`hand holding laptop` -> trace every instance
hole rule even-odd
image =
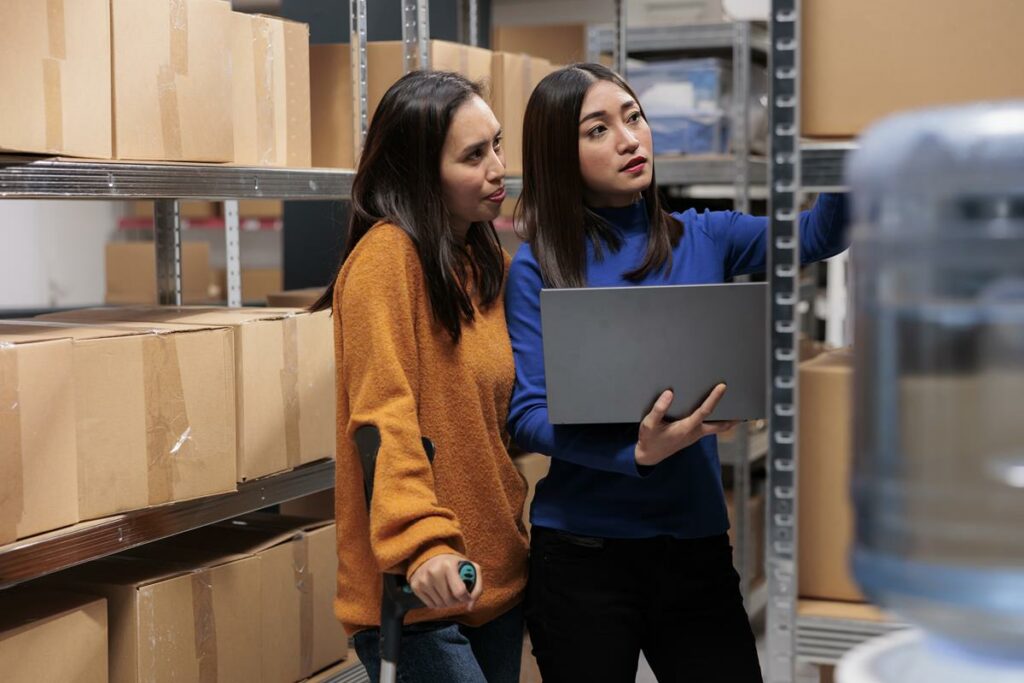
[[[635,458],[638,465],[649,466],[656,465],[675,453],[709,435],[723,433],[738,423],[734,421],[706,422],[727,390],[725,384],[718,384],[704,401],[692,414],[677,421],[669,421],[664,418],[670,407],[674,396],[672,391],[666,390],[659,396],[652,409],[640,424],[638,440],[635,450]]]

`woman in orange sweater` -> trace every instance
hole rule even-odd
[[[371,122],[353,185],[348,240],[336,280],[312,309],[333,309],[337,376],[337,449],[336,508],[339,565],[336,609],[373,681],[379,677],[379,628],[382,572],[403,573],[427,608],[410,612],[403,634],[399,680],[490,683],[517,682],[523,630],[521,606],[526,581],[528,542],[520,519],[527,487],[507,454],[506,418],[514,379],[513,359],[503,310],[504,288],[509,261],[491,224],[505,195],[501,129],[478,86],[451,72],[415,72],[399,80],[384,96]],[[376,426],[381,438],[371,510],[367,513],[354,432],[365,424]],[[458,576],[458,564],[467,558],[477,565],[479,581],[470,595]],[[423,436],[433,441],[437,453],[431,466],[420,443]]]

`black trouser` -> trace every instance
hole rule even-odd
[[[545,683],[628,683],[634,682],[641,649],[660,683],[758,683],[762,680],[755,642],[743,604],[727,535],[684,540],[661,537],[642,539],[606,539],[576,536],[534,526],[532,530],[530,573],[525,613],[535,654]]]

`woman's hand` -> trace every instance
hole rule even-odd
[[[477,573],[476,583],[472,594],[468,591],[459,573],[459,564],[466,559],[454,554],[440,554],[424,562],[409,579],[409,583],[414,592],[427,607],[433,609],[442,609],[466,605],[468,611],[472,609],[482,590],[482,574],[479,566],[473,563]]]
[[[637,465],[650,466],[656,465],[665,459],[706,436],[724,432],[735,426],[736,421],[706,422],[726,391],[726,384],[718,384],[703,403],[690,415],[677,421],[666,421],[665,416],[673,400],[673,392],[669,390],[664,391],[655,403],[652,409],[641,423],[635,453]]]

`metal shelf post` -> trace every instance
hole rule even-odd
[[[354,158],[358,158],[365,140],[368,124],[367,83],[367,13],[366,0],[349,0],[350,28],[350,57],[353,87],[353,136]]]
[[[406,73],[416,70],[427,70],[431,69],[429,46],[429,0],[402,0],[403,16],[402,28],[404,49],[404,69]]]
[[[162,305],[171,305],[180,306],[182,301],[181,244],[181,230],[178,201],[173,199],[161,199],[154,202],[154,223],[158,302]]]
[[[612,51],[612,59],[614,68],[617,73],[624,78],[626,78],[628,53],[627,44],[627,0],[614,0],[615,20],[615,24],[614,39]]]
[[[225,248],[227,303],[228,307],[237,308],[242,306],[241,268],[240,261],[239,205],[238,200],[228,200],[223,203],[225,230]]]
[[[793,683],[795,672],[795,642],[797,610],[797,476],[798,472],[797,415],[797,344],[799,289],[798,197],[800,185],[799,50],[800,0],[773,0],[771,8],[769,65],[771,84],[769,173],[769,268],[770,350],[768,491],[767,566],[768,591],[767,620],[768,661],[767,677],[768,683]]]
[[[735,211],[745,213],[750,212],[750,146],[749,101],[751,90],[752,53],[750,23],[737,21],[734,25],[733,59],[732,137],[735,160],[735,192],[734,207]]]

